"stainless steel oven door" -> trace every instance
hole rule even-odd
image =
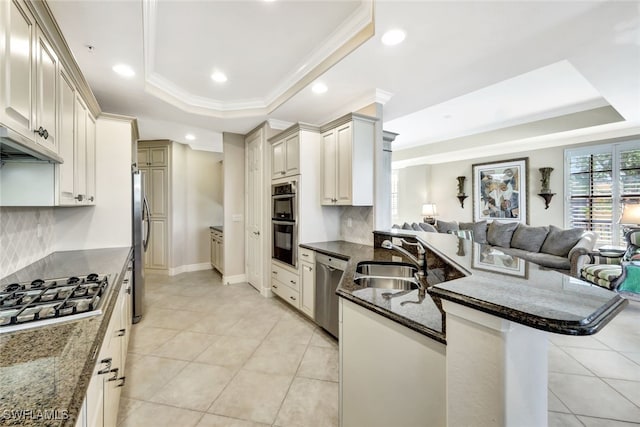
[[[285,220],[294,221],[296,218],[296,214],[295,210],[296,204],[296,194],[287,194],[285,195],[276,195],[272,196],[272,220]]]
[[[272,258],[292,266],[297,267],[297,225],[295,221],[285,221],[273,220],[273,241]]]

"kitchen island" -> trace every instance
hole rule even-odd
[[[547,334],[588,335],[600,330],[628,303],[617,294],[558,272],[502,254],[499,250],[451,235],[394,230],[375,232],[376,248],[356,250],[341,254],[350,261],[337,291],[340,299],[341,414],[343,425],[384,425],[390,422],[409,425],[420,420],[425,426],[490,425],[539,426],[547,423]],[[428,263],[430,269],[428,294],[422,300],[417,290],[405,292],[359,287],[353,281],[357,262],[367,260],[388,261],[396,252],[378,248],[382,240],[402,238],[412,241],[420,240],[426,247]],[[344,243],[329,242],[302,245],[315,250],[336,249],[335,256]]]
[[[83,401],[96,364],[97,358],[120,293],[130,254],[131,247],[118,248],[56,252],[1,280],[0,284],[30,281],[39,278],[58,278],[90,273],[109,274],[111,279],[103,297],[100,314],[90,317],[0,334],[0,425],[43,426],[75,426],[82,409]]]

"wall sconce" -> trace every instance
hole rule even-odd
[[[458,182],[458,190],[457,197],[460,203],[462,209],[463,207],[464,209],[464,201],[468,196],[464,194],[464,183],[467,177],[463,176],[459,176],[456,178]]]
[[[431,203],[429,204],[423,204],[422,207],[422,214],[424,217],[424,222],[430,224],[435,224],[435,217],[437,214],[436,205]]]
[[[548,209],[550,202],[552,198],[556,193],[552,192],[549,187],[550,177],[551,173],[554,169],[550,167],[539,168],[541,175],[541,187],[542,185],[541,191],[538,195],[544,199],[545,203],[545,209]]]

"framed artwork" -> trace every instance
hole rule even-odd
[[[473,187],[474,221],[488,220],[490,222],[495,220],[499,221],[528,223],[528,157],[497,162],[474,164],[472,167]]]
[[[484,244],[485,245],[473,245],[472,268],[485,271],[509,275],[523,278],[527,278],[527,270],[528,266],[526,261],[517,257],[503,253],[500,249],[493,246]]]

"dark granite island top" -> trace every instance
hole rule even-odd
[[[618,294],[562,273],[501,253],[498,248],[479,244],[448,234],[400,231],[375,232],[381,239],[385,236],[404,236],[416,238],[424,243],[433,256],[457,272],[454,279],[441,282],[430,288],[428,293],[444,300],[449,300],[495,316],[548,332],[571,335],[591,335],[603,328],[629,302]]]
[[[389,296],[394,292],[387,289],[367,288],[360,287],[353,282],[354,275],[358,262],[371,260],[382,261],[392,261],[392,256],[399,256],[400,254],[385,249],[342,241],[322,242],[301,244],[299,246],[349,261],[337,291],[340,296],[356,303],[440,342],[445,343],[445,338],[443,324],[443,316],[436,302],[438,298],[427,295],[423,298],[419,297],[418,290]]]
[[[447,234],[393,230],[375,232],[376,240],[401,236],[421,240],[428,248],[430,274],[428,279],[430,286],[426,298],[420,298],[418,290],[391,296],[389,289],[363,288],[353,282],[357,262],[372,260],[379,261],[391,261],[393,256],[401,256],[398,252],[370,246],[338,241],[300,244],[300,246],[350,261],[337,290],[338,295],[438,341],[446,344],[444,320],[440,299],[449,300],[493,315],[548,332],[572,335],[587,335],[598,332],[629,302],[615,293],[564,274],[514,257],[502,255],[498,248],[482,245]],[[437,271],[443,265],[445,272]]]
[[[96,360],[98,350],[103,340],[117,297],[131,248],[118,248],[56,252],[1,280],[0,284],[28,281],[38,278],[57,278],[89,273],[110,274],[112,278],[102,308],[102,315],[19,331],[0,334],[0,425],[59,426],[74,426],[81,407]]]
[[[218,225],[214,226],[210,226],[210,230],[213,230],[218,231],[223,233],[223,226],[221,225]]]

